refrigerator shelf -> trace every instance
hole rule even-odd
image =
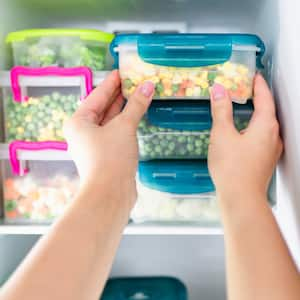
[[[200,235],[223,235],[223,229],[218,225],[214,226],[198,225],[162,225],[153,223],[155,224],[140,225],[138,224],[129,224],[125,229],[123,235],[149,235],[147,236],[155,235],[174,235],[172,236],[181,235],[197,236]],[[0,234],[11,235],[42,235],[48,232],[51,226],[51,225],[40,224],[30,225],[17,225],[6,223],[3,219],[0,222]]]

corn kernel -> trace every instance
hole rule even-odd
[[[223,69],[227,71],[230,70],[234,69],[233,68],[233,64],[230,62],[228,61],[223,64]]]
[[[222,76],[217,76],[215,79],[215,83],[223,84],[224,80],[224,77]]]
[[[233,78],[234,82],[237,84],[241,83],[243,80],[240,76],[237,76]]]
[[[185,95],[188,97],[192,97],[194,93],[194,92],[193,88],[187,88],[185,92]]]
[[[159,83],[160,80],[159,79],[157,76],[152,76],[154,77],[150,77],[148,80],[155,84]]]
[[[209,87],[209,83],[207,81],[203,81],[200,85],[201,88],[204,89],[208,88]]]
[[[203,80],[207,80],[208,76],[208,71],[206,70],[201,72],[201,77]]]
[[[30,97],[27,102],[29,105],[35,104],[34,103],[34,99]]]
[[[172,81],[174,85],[175,84],[179,84],[183,82],[181,81],[183,81],[181,76],[177,74],[175,74]]]
[[[165,96],[169,96],[167,97],[172,96],[173,93],[171,89],[165,89],[164,94],[165,92]]]
[[[63,137],[63,133],[62,130],[57,130],[56,133],[57,136]]]
[[[132,78],[131,79],[132,83],[136,85],[137,85],[144,79],[140,76],[136,76]]]
[[[17,130],[18,133],[20,134],[24,133],[24,128],[22,127],[18,127]]]
[[[232,82],[231,81],[227,79],[228,80],[225,80],[223,84],[226,89],[230,89],[232,86]]]
[[[199,86],[202,84],[203,80],[201,77],[197,77],[194,81],[195,84]]]
[[[29,115],[27,115],[24,120],[26,121],[24,122],[30,123],[32,121],[32,117]]]
[[[133,94],[136,88],[137,87],[133,86],[128,90],[128,94],[130,95]]]
[[[242,74],[243,75],[247,75],[249,72],[248,68],[244,67],[246,66],[240,65],[238,67],[237,65],[237,69],[236,67],[238,73]]]

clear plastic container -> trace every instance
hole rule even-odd
[[[132,221],[136,223],[179,223],[190,223],[213,224],[219,223],[219,215],[217,202],[213,184],[209,176],[206,161],[201,161],[197,160],[191,161],[164,161],[139,162],[139,172],[137,182],[138,200],[131,214]]]
[[[101,300],[187,300],[188,298],[187,290],[185,286],[179,279],[171,277],[125,277],[123,278],[115,278],[108,280],[102,295]]]
[[[115,35],[96,30],[70,29],[31,29],[11,33],[7,36],[6,41],[11,47],[12,53],[12,65],[15,66],[41,67],[50,66],[71,67],[84,66],[88,67],[95,71],[107,69],[108,71],[112,66],[112,60],[108,50],[109,45]]]
[[[37,75],[39,69],[30,69],[24,68],[26,72],[20,76],[15,76],[16,82],[12,84],[12,91],[10,86],[2,88],[4,103],[4,113],[5,141],[10,142],[14,140],[33,141],[63,141],[64,139],[62,127],[64,122],[73,114],[78,107],[82,98],[88,94],[92,88],[92,83],[90,80],[88,86],[82,83],[84,75],[81,71],[88,70],[83,68],[64,69],[60,68],[50,67],[51,68],[41,69],[40,75]],[[55,78],[49,73],[55,69],[59,75]],[[71,70],[76,72],[69,76],[63,74]],[[67,84],[63,84],[59,77],[64,77],[64,81],[67,80]],[[16,67],[12,72],[16,71],[19,72],[20,67]]]
[[[209,88],[215,83],[220,83],[228,89],[234,102],[244,103],[252,97],[253,78],[257,67],[262,67],[261,58],[265,50],[263,42],[256,36],[252,35],[236,34],[124,34],[116,37],[111,44],[111,51],[115,59],[115,63],[119,66],[122,85],[123,95],[128,98],[135,90],[138,85],[145,81],[152,81],[155,85],[155,99],[209,99]]]
[[[3,189],[4,211],[5,221],[11,223],[49,223],[62,214],[71,202],[78,189],[79,181],[75,165],[70,161],[44,161],[32,160],[27,162],[27,166],[30,170],[26,175],[22,176],[15,174],[11,171],[11,167],[9,161],[2,161]]]
[[[203,159],[207,158],[210,135],[210,130],[212,123],[209,103],[203,101],[197,103],[191,102],[167,101],[158,101],[153,102],[147,113],[139,125],[138,130],[138,134],[139,154],[140,160],[167,159]],[[253,112],[253,104],[250,102],[245,105],[234,104],[234,119],[237,130],[241,130],[246,128]]]

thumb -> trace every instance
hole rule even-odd
[[[218,130],[219,127],[224,133],[224,130],[236,130],[233,119],[233,111],[232,102],[229,95],[228,91],[224,87],[223,85],[219,84],[214,84],[211,90],[211,109],[213,124],[213,128]]]
[[[136,129],[141,119],[146,112],[150,104],[151,103],[155,88],[153,83],[149,81],[147,81],[138,86],[134,93],[130,96],[124,109],[121,114],[121,117],[126,118]]]

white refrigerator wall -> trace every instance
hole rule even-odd
[[[259,34],[266,43],[267,48],[266,63],[271,75],[281,124],[285,148],[285,152],[277,171],[276,189],[278,206],[276,214],[284,235],[297,262],[300,266],[300,199],[299,171],[300,157],[299,133],[300,103],[300,78],[298,74],[300,67],[300,19],[298,15],[300,4],[297,0],[187,0],[144,1],[130,0],[105,1],[63,0],[42,1],[38,0],[11,0],[9,1],[0,1],[0,17],[2,25],[1,40],[7,32],[28,27],[55,27],[64,26],[96,28],[106,30],[139,29],[148,32],[160,28],[168,30],[172,29],[180,31],[197,32],[243,32]],[[183,279],[188,285],[192,299],[224,299],[224,258],[222,237],[196,236],[141,236],[125,236],[112,271],[112,275],[152,275],[156,274],[173,275]],[[28,236],[2,236],[0,240],[0,283],[16,265],[36,238]]]

